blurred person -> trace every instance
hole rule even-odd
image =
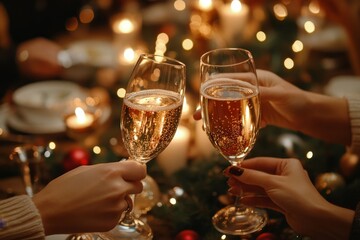
[[[46,235],[58,234],[90,232],[105,232],[115,227],[119,220],[123,211],[129,208],[126,197],[129,194],[136,194],[141,192],[143,187],[141,181],[146,175],[146,168],[135,161],[119,161],[121,162],[106,163],[87,166],[81,166],[70,171],[53,180],[32,198],[26,195],[22,195],[16,196],[0,201],[0,239],[44,239]]]

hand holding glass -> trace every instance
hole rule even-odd
[[[180,120],[183,100],[185,93],[185,81],[186,77],[184,64],[176,60],[167,57],[147,54],[142,54],[136,64],[133,71],[127,86],[125,97],[123,101],[121,116],[121,131],[124,144],[130,156],[129,160],[134,160],[144,164],[154,158],[168,146],[174,136]],[[152,239],[153,235],[150,227],[145,222],[135,218],[132,212],[126,212],[124,217],[115,229],[104,235],[108,238],[113,239]]]
[[[223,156],[233,165],[240,166],[241,163],[253,147],[257,136],[260,124],[260,105],[258,83],[254,62],[250,52],[244,49],[232,48],[225,48],[223,49],[217,49],[206,53],[200,58],[201,90],[200,88],[201,98],[202,117],[204,124],[204,128],[211,142],[218,151]],[[267,216],[266,212],[260,209],[249,208],[240,203],[241,196],[237,196],[235,203],[220,210],[213,217],[213,224],[216,229],[223,233],[235,235],[246,235],[261,230],[267,222]]]

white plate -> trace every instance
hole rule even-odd
[[[62,108],[71,100],[76,97],[84,97],[85,95],[84,91],[78,84],[64,80],[49,80],[47,81],[43,81],[31,83],[23,86],[15,90],[13,96],[13,100],[16,105],[32,108],[32,109],[36,108],[40,109],[57,110],[58,108]]]

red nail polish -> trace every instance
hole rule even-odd
[[[230,167],[229,172],[230,173],[233,175],[237,176],[241,176],[244,171],[244,170],[245,169],[241,168],[235,166],[231,166],[233,167]]]

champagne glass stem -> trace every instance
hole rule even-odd
[[[128,204],[128,207],[123,218],[120,220],[120,224],[126,227],[133,227],[136,225],[134,215],[134,210],[133,206],[135,197],[135,194],[131,194],[127,196],[126,200]]]

